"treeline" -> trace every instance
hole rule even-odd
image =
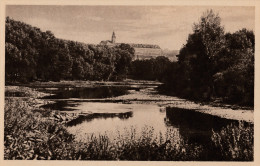
[[[134,49],[125,43],[111,48],[104,46],[89,45],[78,42],[65,40],[56,38],[53,33],[49,31],[43,32],[38,28],[32,26],[19,21],[16,21],[7,17],[6,20],[5,61],[5,76],[6,82],[30,82],[35,80],[46,81],[73,80],[119,80],[125,78],[131,61],[134,55]]]
[[[159,58],[141,61],[135,61],[132,65],[132,73],[134,78],[157,79],[165,83],[163,89],[168,93],[186,98],[197,100],[203,100],[207,101],[218,98],[226,102],[244,105],[248,105],[253,106],[254,102],[254,53],[255,39],[253,31],[243,29],[233,33],[225,33],[224,28],[221,24],[221,18],[211,10],[203,14],[199,22],[194,24],[193,29],[193,33],[188,36],[187,42],[180,51],[177,62],[171,62],[164,60],[163,64],[160,64],[163,58]]]
[[[159,57],[148,59],[140,60],[136,60],[131,63],[130,71],[129,75],[134,79],[141,80],[156,80],[163,81],[165,76],[165,73],[169,68],[171,64],[170,60],[166,57],[162,56],[157,56]]]

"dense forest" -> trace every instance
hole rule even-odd
[[[193,33],[189,34],[187,42],[181,49],[178,58],[178,62],[171,62],[162,57],[157,57],[156,59],[133,61],[131,69],[132,75],[137,79],[161,80],[164,84],[162,89],[171,95],[175,95],[196,100],[203,100],[208,101],[217,98],[225,102],[236,104],[254,106],[254,55],[255,39],[254,32],[244,29],[231,33],[225,33],[224,28],[221,24],[221,18],[211,10],[209,10],[203,14],[199,22],[193,25]]]
[[[166,90],[169,94],[191,99],[208,101],[217,98],[223,101],[236,104],[253,106],[254,102],[254,53],[255,39],[254,32],[246,29],[239,30],[233,33],[226,33],[221,23],[221,18],[211,10],[203,14],[199,22],[193,24],[193,33],[189,34],[186,45],[185,43],[179,53],[177,62],[172,62],[166,57],[158,57],[154,59],[132,61],[135,51],[129,44],[122,44],[114,47],[110,47],[97,45],[89,45],[73,41],[58,39],[49,31],[43,32],[38,28],[29,25],[6,17],[6,44],[5,48],[6,54],[6,82],[28,82],[36,80],[44,81],[75,80],[122,80],[128,76],[135,79],[159,80],[165,84],[160,88]]]
[[[65,40],[56,38],[51,31],[42,32],[40,29],[19,21],[16,21],[7,17],[6,20],[6,34],[5,47],[6,61],[5,66],[6,72],[5,76],[6,82],[30,82],[35,80],[46,81],[73,80],[116,80],[125,78],[131,61],[134,55],[134,49],[125,43],[112,48],[105,46],[89,45],[78,42]]]

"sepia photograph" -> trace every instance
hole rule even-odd
[[[203,161],[254,162],[256,158],[255,153],[254,138],[255,57],[256,6],[208,5],[189,6],[185,5],[86,5],[68,5],[62,4],[6,4],[4,20],[4,75],[3,145],[3,160],[72,160],[95,161]]]

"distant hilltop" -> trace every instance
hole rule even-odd
[[[163,54],[162,50],[159,45],[145,44],[127,43],[124,44],[128,44],[135,49],[135,60],[140,59],[147,59],[156,58],[158,56],[163,56]],[[111,47],[116,46],[121,44],[123,43],[116,43],[116,36],[114,30],[112,34],[111,40],[109,40],[101,41],[99,45],[106,45]]]

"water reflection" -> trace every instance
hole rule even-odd
[[[46,98],[57,99],[70,99],[66,101],[62,101],[56,100],[55,103],[45,105],[44,108],[49,108],[53,110],[81,112],[89,115],[80,116],[76,119],[70,121],[67,125],[69,132],[76,135],[76,138],[80,140],[84,139],[87,134],[92,134],[96,135],[103,134],[108,134],[112,138],[116,136],[117,132],[124,133],[125,129],[132,127],[136,130],[137,134],[142,132],[140,130],[146,126],[153,128],[155,135],[159,133],[166,133],[167,129],[175,130],[189,143],[193,143],[209,147],[211,141],[212,129],[216,132],[220,131],[224,127],[232,123],[238,126],[238,121],[234,120],[230,120],[202,113],[192,110],[171,107],[164,108],[152,103],[134,104],[115,103],[105,102],[96,102],[76,101],[70,98],[93,98],[91,99],[99,98],[103,98],[123,95],[128,93],[130,89],[137,90],[132,87],[116,86],[99,86],[101,87],[87,88],[60,88],[42,89],[43,91],[54,94],[53,96],[49,96]]]
[[[141,130],[145,127],[152,127],[155,134],[159,134],[159,132],[166,133],[167,129],[164,122],[165,112],[160,112],[160,107],[155,104],[133,104],[111,103],[96,103],[84,102],[77,107],[82,111],[84,111],[84,108],[87,109],[93,113],[93,116],[89,118],[82,117],[73,122],[76,125],[68,124],[68,131],[76,135],[76,139],[80,140],[84,140],[87,136],[93,134],[98,136],[99,134],[104,135],[104,134],[109,135],[112,139],[118,136],[118,132],[124,134],[126,129],[134,128],[137,134],[141,134]]]
[[[173,108],[167,107],[166,109],[166,113],[165,124],[168,126],[173,126],[179,129],[180,134],[191,143],[195,143],[202,144],[202,145],[209,144],[211,141],[212,130],[219,132],[221,129],[232,123],[237,126],[239,122],[235,120],[226,119],[211,115],[198,112],[194,110],[185,109],[172,107]],[[244,122],[246,126],[248,123]]]
[[[238,121],[234,120],[230,120],[198,112],[194,110],[184,109],[171,107],[164,108],[154,104],[134,104],[112,103],[90,102],[80,102],[59,101],[51,106],[56,105],[58,109],[61,104],[64,111],[72,109],[77,112],[87,113],[88,115],[81,116],[67,123],[68,130],[72,133],[75,134],[78,139],[84,139],[85,134],[105,134],[110,133],[110,137],[114,137],[117,131],[123,133],[125,129],[133,126],[139,133],[143,127],[148,126],[153,128],[156,133],[165,133],[169,128],[178,131],[181,136],[190,143],[202,145],[207,145],[211,143],[212,129],[216,132],[220,131],[224,127],[232,123],[238,126]]]
[[[77,110],[76,108],[80,104],[72,101],[56,101],[53,103],[46,104],[42,106],[41,107],[41,108],[54,110],[65,111],[72,111]]]
[[[38,90],[44,92],[53,94],[54,95],[42,97],[45,99],[67,99],[71,98],[88,99],[103,98],[120,96],[128,93],[128,91],[127,91],[129,88],[122,86],[116,86],[118,87],[110,86],[102,86],[98,87],[80,87],[70,88],[66,87],[58,88],[51,88],[53,89],[47,88],[35,88]]]
[[[81,115],[77,118],[67,123],[67,126],[75,126],[80,124],[84,122],[84,121],[89,122],[95,119],[104,119],[106,120],[108,118],[118,118],[122,120],[129,119],[127,118],[133,117],[133,113],[131,110],[130,112],[116,113],[94,113],[87,115]]]

